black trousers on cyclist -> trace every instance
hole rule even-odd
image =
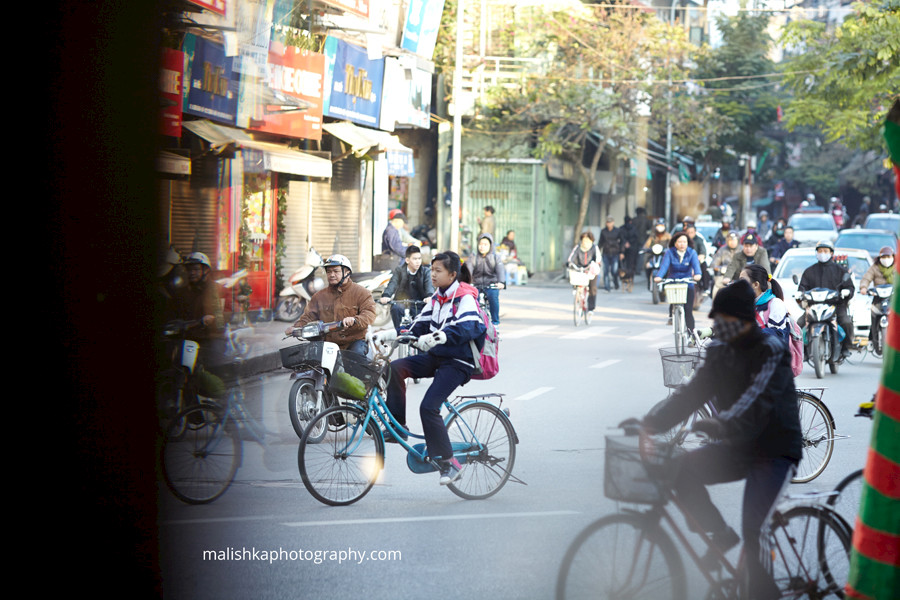
[[[679,459],[679,472],[674,489],[679,500],[695,519],[697,524],[689,523],[691,529],[696,531],[698,525],[707,532],[723,532],[729,527],[712,501],[706,489],[707,485],[746,479],[743,498],[741,536],[743,540],[750,584],[750,597],[754,599],[778,598],[779,594],[773,580],[761,563],[759,536],[762,528],[791,473],[795,462],[786,458],[772,458],[753,456],[752,451],[746,448],[739,449],[723,444],[712,444],[688,453]]]
[[[597,289],[597,277],[593,277],[589,282],[587,289],[588,293],[587,304],[587,310],[591,311],[595,310],[596,303]]]
[[[420,406],[420,416],[429,456],[433,459],[440,457],[447,460],[453,456],[447,429],[441,416],[441,410],[443,403],[455,389],[469,380],[474,368],[454,359],[438,357],[428,353],[397,360],[391,363],[391,376],[388,386],[386,403],[392,415],[402,425],[406,426],[406,378],[434,378],[425,395]]]
[[[695,321],[693,313],[694,300],[695,296],[695,285],[688,285],[687,292],[686,303],[683,305],[685,317],[685,325],[688,330],[694,330],[695,326]],[[671,318],[673,314],[673,305],[669,304],[669,317]]]

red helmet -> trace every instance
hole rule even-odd
[[[394,209],[389,212],[389,220],[393,220],[396,218],[403,218],[405,221],[405,216],[401,209]]]

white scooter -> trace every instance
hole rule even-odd
[[[278,301],[275,310],[275,318],[282,321],[293,322],[300,318],[303,313],[307,303],[315,293],[327,286],[323,276],[317,276],[317,270],[323,266],[324,262],[321,256],[312,246],[307,254],[305,263],[291,275],[288,285],[280,292]]]

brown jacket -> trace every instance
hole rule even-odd
[[[336,289],[330,286],[313,295],[300,319],[295,323],[295,327],[300,327],[312,321],[334,322],[349,317],[357,317],[357,323],[351,327],[332,332],[326,335],[326,340],[335,343],[343,350],[348,348],[351,343],[357,340],[364,339],[368,326],[373,323],[376,315],[375,303],[371,293],[367,289],[356,283],[349,280]]]

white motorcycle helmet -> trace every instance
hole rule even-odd
[[[211,269],[211,264],[206,254],[199,252],[193,252],[185,259],[183,263],[184,265],[199,264],[205,265],[206,267]]]
[[[352,264],[346,256],[338,254],[333,254],[324,261],[323,267],[326,269],[329,267],[340,266],[347,270],[343,271],[343,276],[336,285],[339,287],[349,278],[352,272]]]

